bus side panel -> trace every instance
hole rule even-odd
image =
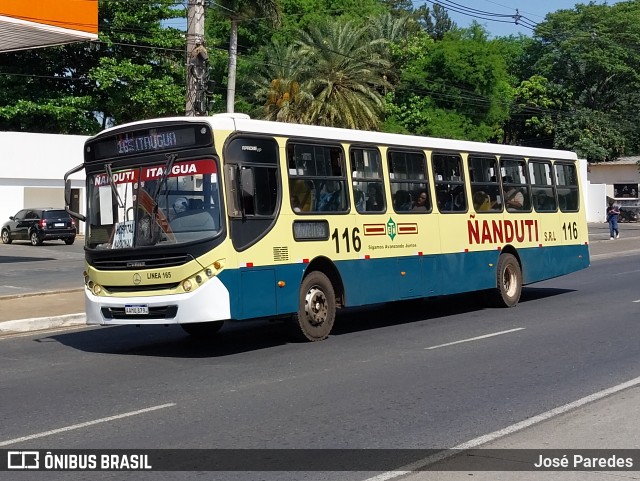
[[[218,276],[219,280],[223,283],[229,292],[230,296],[230,319],[241,319],[242,309],[242,295],[239,269],[226,269],[219,273]],[[216,302],[216,300],[212,298],[211,302]]]
[[[438,290],[438,294],[445,295],[487,289],[496,286],[496,273],[495,268],[497,261],[498,253],[495,251],[477,251],[475,252],[455,253],[445,254],[437,256],[438,262],[438,270],[441,274],[441,282]]]
[[[235,320],[250,319],[295,313],[298,309],[298,299],[300,286],[306,265],[301,263],[253,268],[228,269],[221,273],[219,277],[231,294],[231,318]],[[281,287],[277,284],[281,281],[285,284]]]
[[[554,246],[539,248],[520,249],[518,252],[522,263],[524,279],[523,283],[527,284],[564,275],[579,270],[583,269],[589,266],[589,251],[587,245],[567,245],[565,246]]]
[[[377,259],[364,259],[336,262],[336,266],[342,278],[345,289],[346,305],[351,306],[358,306],[368,304],[397,300],[398,292],[398,284],[402,276],[398,268],[398,260],[394,258],[379,258]],[[405,272],[415,273],[419,276],[420,267],[419,258],[415,257],[410,269],[404,264]]]

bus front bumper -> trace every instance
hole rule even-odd
[[[87,324],[110,325],[173,324],[180,324],[226,320],[230,319],[230,298],[229,291],[219,279],[215,277],[191,292],[182,294],[155,296],[117,297],[95,296],[89,289],[85,287],[85,308],[87,320]],[[146,313],[128,314],[127,311],[137,311]]]

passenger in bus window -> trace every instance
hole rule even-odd
[[[427,192],[425,191],[421,191],[418,196],[416,200],[415,204],[412,209],[412,211],[426,211],[428,210],[427,205],[427,199],[428,201]]]
[[[488,211],[492,209],[492,205],[490,197],[486,192],[482,191],[476,191],[473,195],[473,203],[474,207],[477,212],[481,212]]]
[[[380,185],[377,183],[369,183],[368,188],[368,196],[366,204],[366,210],[370,212],[376,212],[384,210],[384,204],[381,191]]]
[[[310,181],[298,179],[290,180],[290,190],[292,198],[296,197],[300,211],[309,212],[313,204],[313,185]],[[293,200],[292,201],[292,208],[294,207]]]
[[[320,197],[318,203],[318,211],[335,211],[339,210],[340,196],[340,184],[335,181],[327,181],[324,185],[321,190]]]
[[[405,212],[411,210],[412,204],[411,196],[409,192],[405,190],[398,190],[394,196],[394,209],[398,212]]]
[[[508,210],[522,210],[524,205],[524,196],[521,190],[514,186],[508,186],[505,192],[505,204]],[[509,184],[513,180],[509,177],[503,177],[503,183]]]
[[[292,195],[291,198],[291,202],[292,210],[297,213],[301,212],[301,209],[299,200],[296,196]]]

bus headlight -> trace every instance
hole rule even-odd
[[[188,278],[187,280],[183,281],[182,285],[183,289],[187,292],[191,291],[192,287],[193,287],[191,282]]]
[[[94,284],[92,288],[92,290],[93,294],[97,296],[101,294],[102,290],[102,288],[100,285],[96,284]]]

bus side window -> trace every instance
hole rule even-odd
[[[554,212],[557,210],[556,189],[552,174],[552,164],[548,161],[542,161],[530,159],[528,164],[531,183],[532,187],[533,207],[538,212]]]
[[[432,211],[432,204],[427,179],[428,179],[426,158],[423,152],[395,150],[389,150],[387,155],[389,174],[390,187],[393,199],[393,208],[396,213],[428,213]]]
[[[469,177],[471,181],[471,188],[472,202],[476,212],[501,212],[503,207],[502,198],[500,192],[500,186],[497,180],[498,165],[497,164],[497,157],[489,155],[470,154],[468,159]]]
[[[508,212],[531,212],[531,191],[528,181],[528,174],[524,159],[517,158],[500,158],[500,166],[502,174],[502,183],[504,198],[504,203]]]
[[[562,212],[575,212],[579,210],[579,188],[576,168],[574,164],[556,162],[554,166],[556,177],[555,175],[556,180],[559,205]]]
[[[293,211],[297,213],[340,212],[346,212],[348,208],[346,193],[346,182],[344,154],[340,147],[336,146],[291,142],[287,143],[287,158],[289,169],[289,197]]]
[[[467,208],[467,203],[464,185],[464,179],[462,175],[462,158],[456,154],[443,154],[435,153],[432,157],[432,161],[437,195],[438,207],[441,212],[466,212]]]
[[[378,213],[386,211],[381,157],[378,149],[368,148],[352,148],[350,152],[352,185],[354,198],[356,209],[359,213]]]

